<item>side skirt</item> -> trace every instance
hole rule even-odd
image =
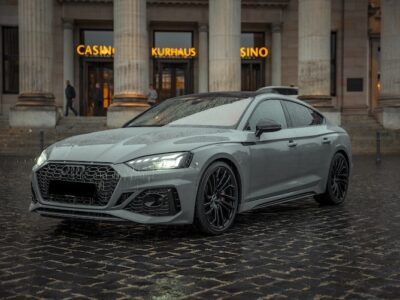
[[[316,193],[312,192],[306,192],[308,193],[304,193],[288,197],[277,199],[260,204],[253,207],[249,209],[246,209],[245,211],[263,208],[273,206],[279,204],[285,203],[302,199],[316,195]]]

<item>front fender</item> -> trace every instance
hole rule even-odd
[[[250,180],[250,171],[248,167],[250,164],[250,153],[249,148],[244,146],[240,143],[225,143],[223,144],[216,144],[198,148],[192,151],[194,155],[192,162],[192,166],[198,168],[198,177],[196,183],[199,186],[201,178],[208,167],[214,162],[218,160],[222,160],[229,161],[236,169],[239,176],[238,180],[241,188],[241,199],[243,199],[245,194],[248,192]]]

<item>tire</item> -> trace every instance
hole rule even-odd
[[[331,162],[328,177],[325,193],[318,195],[314,197],[316,201],[322,205],[336,205],[340,204],[344,202],[346,198],[349,181],[349,164],[346,158],[343,154],[338,152],[334,156]]]
[[[231,167],[228,164],[218,161],[211,164],[204,173],[201,179],[197,194],[195,212],[195,225],[204,233],[215,235],[221,234],[230,228],[233,223],[237,213],[239,198],[239,186],[235,175]]]

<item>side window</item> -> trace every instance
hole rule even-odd
[[[287,124],[283,108],[279,100],[267,100],[262,102],[256,107],[251,116],[248,123],[247,130],[254,131],[256,130],[256,126],[259,121],[265,119],[273,120],[282,126],[282,128],[287,128]]]
[[[285,101],[285,105],[288,111],[288,112],[293,124],[293,127],[303,127],[315,125],[319,125],[323,123],[323,117],[318,113],[313,110],[308,108],[304,106],[293,102],[287,101]]]
[[[313,110],[309,109],[310,112],[313,118],[312,124],[310,125],[320,125],[324,123],[324,119],[322,115],[321,115],[317,112]]]

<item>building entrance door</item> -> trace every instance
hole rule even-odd
[[[262,87],[264,82],[263,77],[263,67],[262,62],[258,61],[252,61],[248,62],[242,62],[241,73],[241,87],[242,91],[254,91]]]
[[[157,91],[159,97],[158,101],[162,101],[166,99],[187,94],[193,93],[192,82],[190,71],[190,62],[186,61],[185,62],[179,61],[158,61],[155,66],[154,79],[154,84]]]
[[[87,61],[84,65],[84,77],[83,92],[82,94],[84,98],[81,102],[81,108],[80,106],[81,115],[88,116],[105,116],[108,106],[112,103],[113,95],[113,66],[112,62]]]

